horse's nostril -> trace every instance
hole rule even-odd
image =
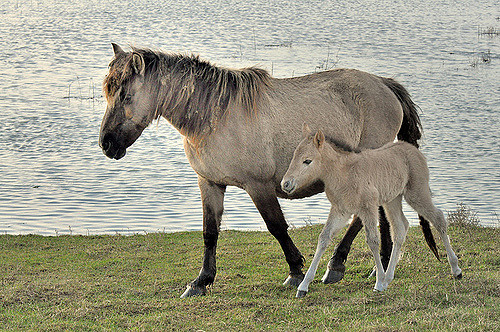
[[[290,180],[286,181],[285,181],[282,186],[284,191],[290,191],[293,187],[292,181]]]
[[[106,142],[102,142],[101,146],[103,150],[108,150],[111,144],[109,141],[104,141]]]
[[[105,134],[101,142],[101,148],[105,151],[109,150],[112,146],[113,145],[112,140],[112,136],[109,134]]]

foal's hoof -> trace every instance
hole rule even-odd
[[[459,274],[455,276],[455,279],[459,280],[462,279],[463,276],[461,271]]]
[[[345,265],[337,265],[332,269],[328,268],[324,275],[321,281],[325,284],[330,284],[338,282],[343,279],[343,278],[345,271]]]
[[[298,287],[304,278],[304,274],[293,274],[295,275],[290,274],[284,282],[283,284],[284,286],[295,287],[295,288]]]
[[[388,284],[386,283],[377,283],[374,288],[373,291],[376,292],[381,292],[385,291],[388,287]]]
[[[188,285],[186,291],[182,294],[180,298],[186,298],[196,296],[201,296],[206,294],[206,287],[202,287],[198,286]]]
[[[302,298],[306,296],[307,292],[307,291],[298,290],[296,294],[296,298]]]
[[[376,267],[374,267],[372,271],[368,277],[368,278],[372,278],[376,277]]]

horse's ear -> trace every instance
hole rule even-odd
[[[325,141],[325,137],[322,131],[320,130],[318,130],[314,137],[314,142],[317,148],[321,148],[323,145]]]
[[[308,137],[311,133],[311,129],[310,128],[306,122],[304,122],[302,128],[302,134],[303,138],[304,138]]]
[[[122,48],[118,45],[114,43],[112,43],[113,50],[115,55],[115,57],[121,54],[124,54],[125,53]]]
[[[132,59],[132,67],[134,71],[134,73],[139,75],[144,76],[145,70],[145,64],[142,55],[138,54],[139,53],[134,53]]]

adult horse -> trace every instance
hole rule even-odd
[[[216,272],[216,247],[222,214],[225,189],[227,185],[241,187],[250,195],[272,235],[277,239],[283,250],[291,271],[284,284],[297,286],[303,278],[302,268],[305,260],[287,233],[288,226],[282,213],[277,197],[298,198],[310,196],[323,191],[324,185],[320,182],[291,196],[281,191],[280,182],[288,166],[295,148],[301,140],[302,125],[305,121],[314,129],[323,128],[325,134],[354,148],[376,148],[397,138],[416,144],[420,136],[420,123],[416,108],[405,89],[395,81],[355,70],[341,69],[288,79],[274,79],[264,70],[257,68],[234,70],[217,67],[194,56],[170,54],[135,48],[128,53],[113,43],[114,54],[103,87],[108,104],[101,126],[99,142],[106,156],[119,160],[151,122],[161,116],[167,119],[184,137],[184,148],[191,166],[197,173],[203,208],[203,235],[205,248],[202,268],[197,278],[189,284],[182,297],[205,294],[206,286],[213,283]],[[363,225],[356,217],[330,263],[331,276],[325,282],[334,282],[343,278],[344,262],[353,239]],[[388,263],[391,250],[387,222],[382,219],[382,232],[386,242],[382,249],[382,255]]]

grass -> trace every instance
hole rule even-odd
[[[178,298],[188,282],[196,276],[201,264],[202,243],[201,232],[167,233],[127,236],[60,236],[56,237],[0,235],[0,330],[28,331],[47,330],[58,331],[117,330],[162,331],[334,331],[415,331],[428,330],[459,331],[500,331],[500,228],[487,228],[461,223],[452,223],[449,233],[465,277],[457,281],[452,278],[447,264],[438,262],[425,245],[419,228],[411,227],[405,246],[405,253],[396,271],[396,278],[385,293],[373,293],[374,280],[367,278],[374,264],[362,234],[355,241],[347,263],[346,277],[338,284],[324,285],[319,282],[332,248],[325,257],[305,299],[294,299],[295,291],[281,285],[287,272],[282,253],[276,241],[268,232],[225,231],[221,233],[218,250],[218,272],[216,281],[207,296],[182,300]],[[321,225],[290,230],[292,237],[305,256],[308,264],[311,260]],[[441,245],[440,253],[445,254]]]

